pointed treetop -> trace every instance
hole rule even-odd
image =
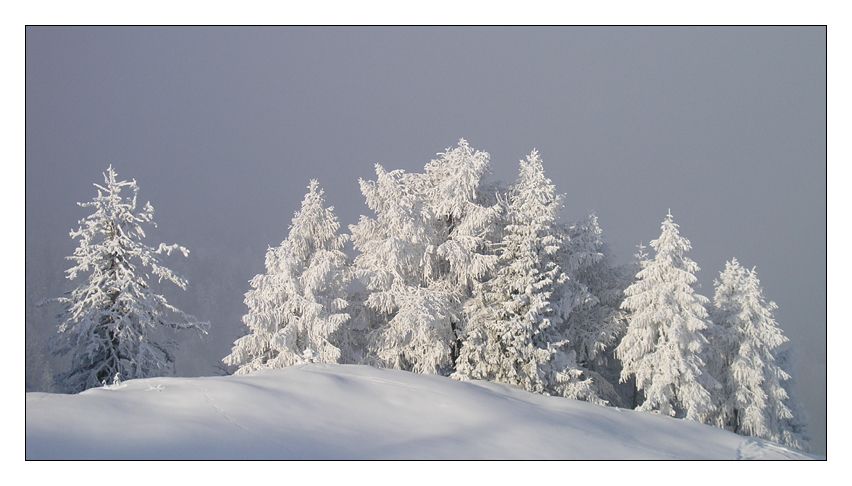
[[[724,287],[731,290],[742,282],[745,277],[748,270],[742,267],[736,258],[732,258],[726,262],[722,271],[720,271],[718,277],[714,281],[714,285],[717,287],[717,296],[720,288]]]
[[[519,174],[519,179],[542,181],[546,184],[551,184],[551,181],[545,176],[544,172],[543,161],[539,152],[534,148],[524,159],[519,161],[520,165]]]
[[[682,255],[692,249],[690,241],[679,234],[679,225],[674,222],[670,209],[661,225],[661,234],[657,239],[650,242],[651,247],[656,251],[658,256],[663,255]]]
[[[478,192],[483,179],[489,172],[490,156],[487,152],[475,149],[468,144],[466,140],[461,139],[457,147],[446,148],[444,152],[438,153],[436,158],[425,164],[425,179],[430,187],[425,190],[431,210],[442,217],[450,217],[455,220],[463,218],[471,211],[475,211]]]
[[[304,197],[303,205],[310,201],[320,201],[321,205],[324,201],[324,191],[317,179],[310,179],[309,183],[307,186],[307,191]]]
[[[670,231],[673,227],[676,234],[678,231],[679,225],[674,223],[674,219],[670,209],[668,209],[665,217],[661,224],[661,229],[665,231],[668,227]]]
[[[756,266],[754,266],[749,270],[747,270],[747,279],[750,287],[754,292],[758,299],[764,299],[763,290],[760,281],[758,277]],[[769,305],[773,307],[778,307],[775,303],[770,301]]]
[[[104,181],[107,183],[115,183],[117,179],[117,171],[113,168],[112,164],[109,164],[105,173],[104,174]]]
[[[527,157],[529,159],[536,159],[540,160],[540,152],[536,149],[538,148],[533,148],[530,153]]]
[[[315,193],[317,192],[322,193],[323,191],[319,184],[318,180],[314,178],[310,179],[309,184],[307,187],[310,193]]]
[[[524,158],[526,159],[520,161],[520,168],[521,178],[526,173],[529,178],[542,179],[551,182],[544,175],[543,161],[539,153],[535,148]]]
[[[298,217],[300,212],[303,212],[318,205],[321,205],[325,202],[323,197],[324,193],[317,180],[315,179],[310,179],[307,189],[308,189],[303,198],[301,205],[301,211],[297,211],[294,219]]]
[[[555,212],[546,216],[545,219],[556,219],[564,198],[556,190],[555,186],[545,173],[542,159],[538,151],[533,149],[525,158],[519,161],[519,167],[518,178],[511,191],[510,197],[511,203],[517,211],[520,207],[527,207],[526,212],[531,215],[541,216],[541,206],[552,207]]]
[[[119,180],[117,172],[111,164],[109,164],[105,172],[103,172],[104,181],[107,186],[135,186],[137,183],[135,178],[128,181],[127,180],[123,181]],[[96,188],[100,185],[95,184]]]
[[[469,159],[479,161],[483,158],[487,161],[490,157],[490,153],[473,148],[465,138],[460,138],[456,146],[454,147],[446,147],[443,152],[436,153],[438,160],[450,157],[459,157],[463,159]],[[431,162],[436,162],[436,159]],[[427,170],[429,165],[427,164]]]

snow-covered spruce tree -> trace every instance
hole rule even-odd
[[[622,287],[622,304],[624,296],[624,290],[632,284],[635,276],[642,268],[649,258],[648,248],[643,242],[639,242],[635,247],[635,251],[630,262],[619,267],[619,272],[622,278],[621,289]],[[635,376],[631,376],[626,379],[621,379],[621,362],[617,358],[616,349],[613,350],[613,355],[618,363],[619,375],[613,383],[616,387],[622,400],[624,406],[632,408],[638,407],[639,403],[643,401],[640,391],[636,389]],[[624,318],[626,324],[627,314],[622,309]]]
[[[710,309],[710,315],[715,325],[707,335],[710,345],[704,349],[704,359],[710,372],[717,378],[721,386],[714,395],[717,405],[714,421],[717,426],[735,431],[734,419],[735,391],[736,384],[732,379],[730,367],[739,347],[739,339],[738,332],[731,328],[731,317],[726,315],[730,312],[738,313],[740,311],[731,308],[731,301],[742,297],[741,293],[744,289],[748,272],[735,258],[725,264],[725,268],[714,282],[715,291],[713,305]]]
[[[808,416],[804,407],[794,392],[796,378],[792,372],[794,355],[793,349],[787,343],[779,348],[775,353],[777,365],[789,374],[790,378],[784,382],[784,386],[788,396],[787,404],[791,411],[793,417],[782,420],[781,443],[806,452],[810,451],[810,435],[807,428]]]
[[[59,327],[59,352],[71,355],[70,371],[57,377],[57,383],[70,392],[78,392],[117,379],[132,379],[163,375],[173,372],[173,342],[154,338],[161,328],[194,329],[206,334],[207,325],[171,305],[164,296],[154,291],[151,275],[159,282],[167,281],[184,290],[188,282],[160,263],[160,255],[177,251],[187,257],[190,251],[176,244],[168,245],[161,243],[155,248],[144,243],[146,224],[155,227],[153,206],[149,202],[137,209],[138,186],[135,180],[119,180],[114,169],[110,165],[104,175],[104,184],[94,184],[98,195],[91,201],[77,204],[83,208],[93,208],[93,213],[80,221],[78,229],[71,231],[70,236],[80,243],[68,259],[74,263],[66,272],[68,280],[84,278],[85,282],[57,300],[64,306]]]
[[[669,212],[662,224],[660,237],[650,243],[655,252],[654,258],[643,262],[634,282],[626,290],[622,308],[628,312],[628,327],[624,337],[616,349],[616,355],[622,362],[622,382],[635,375],[636,388],[644,394],[644,401],[636,409],[646,411],[657,411],[663,414],[705,422],[709,420],[716,409],[710,392],[719,386],[717,381],[706,372],[702,355],[708,343],[703,333],[714,325],[709,321],[706,306],[708,299],[696,293],[693,287],[697,279],[694,274],[699,270],[699,266],[685,255],[691,248],[690,242],[681,235]]]
[[[744,269],[735,258],[727,263],[715,283],[713,319],[718,326],[715,330],[713,358],[718,360],[714,367],[722,384],[719,424],[739,434],[759,437],[801,449],[806,446],[793,425],[794,414],[789,405],[790,397],[786,387],[791,375],[780,366],[776,356],[787,340],[773,316],[777,306],[774,302],[766,301],[755,270]]]
[[[427,249],[434,247],[438,241],[435,228],[428,224],[428,213],[423,195],[424,181],[422,175],[407,173],[401,170],[388,171],[376,164],[376,181],[359,180],[368,207],[376,214],[374,218],[362,216],[357,224],[350,226],[354,246],[357,252],[354,262],[354,272],[363,286],[358,327],[362,330],[360,342],[369,347],[364,359],[367,363],[426,373],[437,373],[452,366],[451,347],[453,335],[450,323],[451,302],[457,298],[447,289],[427,289],[427,283],[437,278],[437,268],[428,258]]]
[[[266,256],[266,273],[257,275],[250,281],[251,289],[246,293],[245,302],[249,310],[242,318],[250,333],[236,340],[231,353],[223,359],[225,364],[237,367],[236,374],[244,374],[265,368],[279,368],[308,362],[337,363],[348,349],[346,324],[348,320],[346,293],[348,273],[346,256],[342,250],[346,237],[339,234],[339,224],[332,207],[325,207],[324,193],[316,180],[311,180],[300,208],[293,217],[288,237],[279,246],[268,249]]]
[[[461,379],[480,379],[515,385],[529,391],[599,401],[592,393],[589,382],[575,366],[574,352],[560,334],[560,312],[550,301],[554,293],[565,281],[566,277],[557,263],[557,256],[560,246],[556,225],[562,201],[551,181],[545,177],[542,161],[537,151],[533,151],[526,159],[521,161],[518,180],[509,192],[507,223],[500,246],[495,275],[483,284],[466,305],[467,330],[454,377]]]
[[[355,270],[365,289],[359,327],[365,328],[370,346],[367,362],[418,372],[448,374],[452,372],[459,349],[459,336],[464,325],[461,305],[471,294],[473,286],[488,272],[495,260],[488,247],[488,237],[498,213],[495,206],[487,204],[480,188],[488,167],[488,153],[473,150],[463,139],[456,148],[449,149],[427,164],[424,174],[409,173],[399,170],[388,172],[377,165],[375,181],[360,181],[362,192],[375,217],[362,217],[359,223],[350,227],[356,251]]]
[[[473,285],[482,280],[494,266],[496,257],[491,250],[488,235],[493,234],[495,225],[500,213],[496,201],[482,191],[484,180],[489,171],[490,155],[486,152],[473,149],[466,140],[460,139],[456,147],[448,148],[425,166],[425,177],[428,182],[425,194],[433,226],[437,225],[440,244],[433,250],[436,255],[439,275],[449,281],[463,297],[469,296]]]
[[[565,326],[565,335],[576,352],[578,365],[587,371],[597,394],[613,404],[620,404],[621,400],[614,384],[618,383],[621,369],[619,361],[614,358],[614,349],[626,330],[626,319],[620,306],[623,299],[624,277],[618,268],[613,265],[609,250],[603,239],[603,233],[596,216],[592,214],[567,228],[564,247],[560,260],[568,278],[567,286],[562,292],[569,304],[563,306],[563,315],[567,320]]]
[[[456,147],[448,148],[425,166],[425,177],[427,181],[426,197],[432,226],[437,227],[438,245],[428,250],[438,269],[438,278],[429,284],[450,289],[458,300],[450,321],[454,339],[451,349],[453,364],[457,360],[461,349],[461,340],[466,328],[466,321],[462,304],[473,295],[474,288],[492,271],[497,260],[493,250],[493,238],[498,233],[501,208],[496,195],[483,191],[491,188],[484,183],[489,171],[490,155],[486,152],[473,149],[466,140],[460,139]]]

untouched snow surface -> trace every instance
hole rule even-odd
[[[524,392],[515,388],[483,382],[459,382],[447,378],[350,365],[307,365],[243,376],[191,378],[159,378],[132,380],[113,387],[91,389],[76,395],[26,393],[26,459],[806,459],[810,457],[761,440],[752,439],[693,422]]]

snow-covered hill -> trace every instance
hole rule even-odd
[[[764,441],[747,438],[693,422],[524,392],[510,387],[481,382],[459,382],[442,377],[348,365],[308,365],[244,376],[192,378],[158,378],[128,381],[116,387],[91,389],[77,395],[30,393],[26,395],[26,459],[250,459],[769,459],[809,459],[803,455]]]

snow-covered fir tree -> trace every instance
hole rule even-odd
[[[794,392],[796,380],[793,370],[794,349],[788,343],[777,349],[775,355],[778,366],[789,374],[790,378],[784,382],[784,386],[788,396],[787,404],[791,411],[793,417],[782,420],[781,443],[806,452],[811,450],[810,442],[811,438],[807,427],[808,415],[803,405]]]
[[[491,250],[487,236],[491,233],[500,213],[489,194],[483,194],[484,178],[489,172],[489,154],[472,148],[465,139],[461,139],[456,147],[448,149],[425,166],[425,177],[427,181],[426,197],[432,222],[437,225],[440,244],[433,250],[438,257],[439,275],[446,278],[463,296],[467,296],[475,283],[481,281],[494,266],[496,257]]]
[[[376,181],[360,180],[360,186],[368,207],[375,213],[375,217],[362,216],[357,224],[350,226],[354,246],[357,252],[354,262],[354,272],[363,286],[360,296],[359,328],[363,330],[360,343],[368,348],[364,360],[368,363],[427,373],[437,373],[452,366],[451,347],[454,339],[451,323],[452,301],[458,300],[448,289],[428,288],[428,283],[438,278],[438,270],[430,251],[439,242],[435,228],[428,224],[429,215],[423,195],[425,182],[420,174],[407,173],[401,170],[388,171],[376,164]]]
[[[622,401],[616,389],[620,374],[620,362],[614,358],[614,349],[626,330],[626,319],[620,306],[623,299],[624,277],[619,268],[614,265],[596,215],[592,214],[567,228],[564,247],[560,260],[568,277],[566,288],[562,292],[569,304],[563,307],[563,315],[567,320],[565,326],[565,335],[576,352],[578,365],[590,375],[596,393],[615,405]]]
[[[720,385],[706,370],[702,355],[708,343],[704,333],[712,326],[705,306],[710,302],[707,298],[696,293],[694,289],[698,265],[686,256],[692,244],[680,233],[670,211],[662,223],[660,237],[650,243],[656,254],[653,259],[644,261],[632,284],[626,290],[622,307],[628,314],[628,327],[624,337],[616,349],[616,354],[623,366],[621,375],[622,381],[634,376],[637,389],[643,393],[645,399],[636,409],[645,411],[657,411],[663,414],[705,422],[709,420],[716,409],[710,392]]]
[[[715,283],[713,319],[717,326],[714,333],[714,353],[710,356],[717,361],[714,367],[722,385],[719,415],[720,425],[740,434],[759,437],[800,449],[805,448],[805,443],[795,425],[793,411],[789,406],[790,398],[787,387],[791,375],[779,365],[777,355],[787,340],[773,316],[778,305],[765,299],[756,270],[743,268],[735,258],[727,263]]]
[[[57,377],[58,384],[68,391],[76,392],[118,379],[128,379],[167,375],[174,371],[173,341],[158,337],[163,329],[194,329],[206,334],[207,325],[170,304],[164,296],[156,292],[152,285],[165,281],[185,290],[188,282],[161,263],[161,255],[176,251],[187,257],[190,251],[178,244],[150,246],[144,242],[146,226],[155,227],[153,206],[148,201],[138,209],[137,199],[139,188],[135,180],[120,180],[110,165],[104,174],[104,184],[95,184],[97,194],[94,200],[77,205],[94,210],[91,214],[80,221],[78,228],[70,233],[71,238],[78,241],[78,246],[68,258],[74,265],[65,272],[69,280],[84,279],[83,283],[58,300],[64,307],[59,328],[59,352],[70,354],[71,364],[68,372]]]
[[[486,152],[472,148],[466,140],[460,139],[456,147],[448,148],[425,166],[424,176],[428,182],[425,195],[429,209],[431,224],[437,228],[439,243],[433,250],[437,258],[438,278],[429,285],[448,288],[458,300],[450,321],[454,339],[451,349],[453,362],[457,361],[466,325],[462,304],[471,297],[474,289],[492,270],[497,260],[493,250],[493,238],[497,233],[497,227],[501,209],[495,195],[483,192],[488,187],[485,180],[490,170],[490,155]]]
[[[532,392],[553,394],[595,401],[601,401],[592,393],[589,381],[576,366],[574,352],[562,335],[560,311],[553,302],[554,292],[564,284],[566,277],[556,260],[561,244],[556,224],[561,207],[561,199],[551,181],[545,177],[542,161],[537,151],[533,151],[526,159],[521,161],[518,180],[509,192],[507,219],[494,277],[484,283],[466,305],[467,330],[454,377],[462,379],[480,379],[515,385]]]
[[[347,260],[343,247],[347,236],[338,234],[340,226],[332,207],[325,207],[324,192],[316,180],[311,180],[300,208],[293,217],[288,237],[279,246],[268,249],[265,263],[267,272],[255,276],[250,282],[251,288],[246,294],[245,301],[248,311],[242,318],[250,333],[236,340],[231,353],[222,360],[228,365],[237,367],[236,374],[245,374],[262,368],[279,368],[308,362],[337,363],[348,350],[348,333],[345,326],[349,319],[347,296],[348,275]]]
[[[622,278],[622,304],[624,296],[624,290],[632,284],[637,273],[642,269],[644,264],[649,258],[648,248],[643,242],[639,242],[636,246],[631,261],[619,268]],[[631,376],[625,379],[621,379],[621,362],[616,358],[618,362],[619,375],[613,383],[617,389],[624,405],[632,408],[636,408],[642,400],[641,392],[637,390],[635,382],[635,376]],[[624,318],[626,323],[627,315],[624,311]],[[616,355],[615,350],[612,355]]]
[[[448,149],[426,165],[425,173],[408,173],[398,170],[388,172],[377,165],[375,181],[360,181],[361,190],[375,217],[362,217],[359,223],[350,227],[356,251],[355,271],[364,287],[359,324],[369,336],[370,350],[366,360],[381,365],[418,372],[447,374],[452,372],[459,349],[459,337],[464,326],[461,305],[471,294],[473,287],[492,267],[496,258],[491,252],[488,238],[498,214],[496,206],[488,204],[481,190],[483,177],[488,173],[488,154],[472,148],[462,139],[456,147]]]

